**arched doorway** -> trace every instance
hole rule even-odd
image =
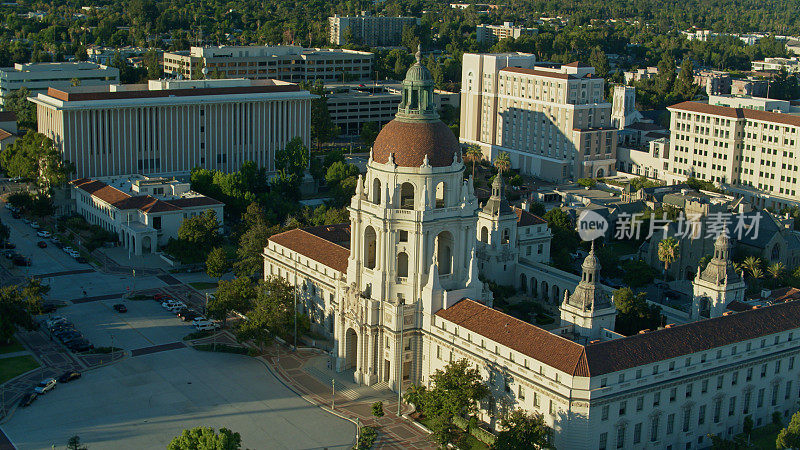
[[[414,191],[414,185],[408,182],[406,182],[401,185],[400,200],[400,209],[414,209],[415,204]]]
[[[602,178],[604,175],[604,170],[601,168],[597,170],[597,173],[596,178]]]
[[[399,252],[397,259],[397,277],[408,277],[408,263],[409,261],[408,254],[404,252]]]
[[[152,253],[153,249],[151,248],[152,244],[152,238],[148,236],[146,236],[142,239],[141,248],[142,254]]]
[[[437,184],[435,194],[435,208],[444,208],[446,201],[445,195],[446,191],[446,186],[445,182],[441,182]]]
[[[373,182],[372,191],[372,202],[375,204],[380,204],[381,200],[381,183],[379,179],[375,178]]]
[[[781,251],[780,246],[777,242],[772,248],[771,253],[771,260],[772,262],[776,262],[780,261]]]
[[[488,243],[488,228],[485,226],[481,228],[480,237],[480,241],[484,243]]]
[[[527,294],[527,280],[526,276],[523,272],[521,275],[520,273],[520,289],[523,293]]]
[[[553,296],[553,302],[557,304],[559,301],[559,290],[558,286],[554,285],[552,286]]]
[[[541,285],[541,290],[543,297],[544,301],[549,301],[549,294],[548,290],[549,286],[547,282],[542,280]]]
[[[535,298],[538,297],[537,285],[538,283],[536,279],[537,278],[532,277],[530,280],[530,288],[531,296]]]
[[[349,328],[346,332],[345,341],[345,370],[357,368],[357,363],[358,349],[357,342],[358,338],[356,333],[353,328]]]
[[[438,249],[437,260],[439,275],[447,275],[452,273],[453,241],[453,235],[448,231],[443,231],[436,237]]]
[[[711,317],[710,316],[710,300],[708,297],[704,297],[700,299],[699,312],[700,317],[707,318]]]

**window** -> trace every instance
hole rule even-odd
[[[619,416],[624,416],[626,412],[627,402],[628,401],[621,401],[619,405]]]
[[[666,434],[672,434],[674,430],[674,423],[675,415],[676,414],[672,413],[668,415],[667,421],[667,425]]]
[[[653,398],[653,407],[655,407],[659,406],[660,402],[660,392],[655,392]]]
[[[625,436],[626,426],[623,424],[618,427],[617,432],[617,448],[623,448],[625,443]]]
[[[658,414],[651,419],[650,440],[652,442],[654,442],[658,440],[659,427],[659,423],[660,417]]]
[[[698,424],[703,426],[705,419],[706,405],[701,405],[699,409]]]
[[[603,420],[604,421],[608,419],[609,415],[609,405],[605,405],[602,407],[601,420]]]
[[[599,446],[599,450],[606,450],[607,446],[607,433],[605,432],[600,434]]]
[[[642,410],[643,409],[644,397],[642,396],[638,398],[637,397],[636,406],[636,410],[637,412]]]
[[[746,381],[748,382],[752,380],[753,369],[754,368],[750,367],[747,369],[746,376]]]
[[[408,231],[404,230],[400,230],[399,233],[399,242],[408,242]]]
[[[717,379],[717,390],[723,389],[722,388],[724,380],[724,375],[720,375]]]
[[[729,416],[733,416],[735,412],[736,402],[736,396],[734,396],[729,399]]]
[[[763,406],[763,403],[765,390],[764,388],[760,388],[758,392],[757,403],[757,407],[759,407],[759,408]]]
[[[784,399],[787,400],[789,399],[791,393],[792,387],[792,381],[787,381],[786,386]]]
[[[634,431],[633,440],[634,444],[637,444],[641,442],[641,437],[642,423],[636,423],[634,427]]]
[[[677,388],[672,388],[670,391],[670,397],[669,399],[670,403],[675,401],[677,393]]]
[[[763,364],[761,370],[761,378],[764,378],[766,376],[767,368],[767,364]]]
[[[692,395],[693,388],[693,384],[688,384],[686,387],[686,389],[685,394],[686,398],[690,398]]]
[[[716,399],[714,402],[714,408],[713,419],[714,423],[719,423],[720,419],[721,409],[722,399]]]

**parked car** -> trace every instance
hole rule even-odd
[[[65,246],[61,249],[66,253],[68,253],[73,251],[75,250],[71,247],[69,246]]]
[[[220,328],[219,324],[215,322],[205,321],[201,321],[199,322],[195,322],[194,326],[200,331],[211,330],[215,330]]]
[[[47,247],[47,243],[44,241],[42,240],[37,242],[37,246],[40,248],[45,248]]]
[[[66,317],[62,316],[51,316],[45,323],[45,325],[49,328],[56,324],[61,323],[67,322],[68,320]]]
[[[60,243],[60,241],[57,236],[52,236],[51,239],[52,243],[56,244]]]
[[[31,260],[21,255],[15,255],[12,259],[13,264],[19,266],[31,266],[32,264]]]
[[[186,308],[186,305],[182,302],[171,302],[173,303],[168,303],[165,307],[167,310],[172,312],[178,310],[182,308]],[[164,304],[161,305],[164,306]]]
[[[201,315],[199,315],[193,319],[193,323],[208,321],[210,320]]]
[[[55,333],[56,337],[64,343],[66,343],[72,340],[78,339],[82,337],[82,334],[78,331],[74,329],[67,329],[63,331]]]
[[[161,306],[166,309],[167,309],[176,305],[177,303],[178,302],[172,299],[167,299],[161,303]]]
[[[51,237],[51,233],[49,231],[45,230],[41,230],[37,232],[37,236],[44,238],[48,238]]]
[[[16,252],[12,251],[7,251],[3,253],[5,254],[3,255],[7,258],[5,259],[13,259],[17,254]]]
[[[74,371],[70,370],[72,371],[67,371],[65,372],[57,379],[58,383],[67,383],[73,380],[78,379],[81,377],[81,373],[77,371]]]
[[[55,388],[57,382],[55,378],[49,378],[38,383],[34,389],[34,393],[35,392],[40,395],[45,393]]]
[[[163,301],[161,302],[168,300],[169,298],[166,294],[158,293],[153,295],[153,300],[159,301]]]
[[[26,393],[25,393],[20,401],[19,406],[21,407],[25,407],[29,406],[35,401],[38,396],[37,392],[31,391]]]
[[[88,340],[84,339],[79,339],[69,343],[67,346],[71,351],[76,352],[82,352],[90,350],[94,348],[94,347]]]
[[[37,221],[34,221],[30,222],[31,229],[32,228],[37,230],[41,227],[40,226]]]
[[[178,315],[183,321],[192,321],[196,318],[200,316],[200,314],[191,310],[188,310]]]
[[[123,304],[115,304],[114,306],[113,304],[113,309],[119,313],[123,313],[127,312],[127,307]]]

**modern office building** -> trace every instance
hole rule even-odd
[[[228,78],[273,79],[298,83],[304,81],[343,82],[368,80],[372,78],[374,53],[342,49],[305,48],[297,46],[217,46],[215,47],[191,47],[190,51],[170,52],[164,53],[163,61],[164,73],[169,76],[187,79],[208,78]]]
[[[139,174],[107,177],[102,177],[95,179],[83,178],[70,181],[73,211],[85,218],[89,222],[117,235],[120,243],[133,254],[138,255],[156,252],[160,246],[166,245],[170,238],[177,238],[179,229],[184,219],[202,214],[208,210],[213,211],[222,226],[224,203],[190,190],[190,184],[169,178],[143,176]]]
[[[712,96],[712,102],[722,101],[731,102],[735,106],[726,106],[690,101],[674,105],[668,108],[671,113],[670,139],[671,147],[671,178],[677,182],[693,177],[718,183],[730,193],[743,197],[757,208],[771,207],[779,210],[787,206],[800,204],[798,177],[798,158],[800,154],[800,116],[791,113],[766,111],[755,108],[769,108],[773,100],[745,98]]]
[[[299,310],[308,315],[312,328],[332,339],[336,371],[352,373],[354,381],[368,385],[383,384],[397,390],[403,380],[430,387],[433,373],[462,358],[478,371],[491,394],[479,403],[478,419],[495,429],[504,414],[517,409],[541,414],[546,425],[552,429],[551,444],[559,449],[689,449],[710,447],[708,433],[729,439],[742,431],[743,418],[750,415],[756,428],[772,422],[773,413],[785,420],[796,411],[800,384],[800,301],[788,301],[755,309],[743,299],[744,287],[732,271],[730,239],[717,238],[712,261],[695,277],[693,307],[698,319],[624,337],[613,330],[617,312],[607,289],[598,280],[602,268],[593,245],[577,276],[543,263],[552,239],[541,218],[509,208],[499,176],[489,201],[480,207],[469,179],[464,181],[464,165],[457,140],[437,118],[431,103],[433,82],[419,62],[408,71],[405,96],[395,119],[382,129],[372,149],[365,177],[360,177],[349,207],[349,223],[292,230],[271,237],[264,251],[264,276],[281,276],[297,290]],[[555,328],[545,329],[492,308],[492,296],[482,279],[492,280],[502,267],[520,293],[552,303],[561,316]],[[492,270],[480,273],[478,252],[491,257]]]
[[[343,45],[348,43],[348,38],[353,43],[374,47],[396,46],[400,45],[403,28],[407,26],[412,27],[421,23],[420,19],[412,17],[395,17],[373,16],[365,11],[357,16],[337,16],[329,17],[329,43],[336,45]]]
[[[274,153],[294,137],[301,137],[307,146],[310,142],[310,107],[313,96],[295,84],[273,80],[152,80],[146,85],[115,85],[104,87],[50,88],[48,92],[28,99],[37,105],[38,131],[53,139],[65,159],[74,163],[79,177],[96,177],[134,173],[153,174],[185,174],[195,167],[235,172],[245,161],[252,161],[269,170],[274,170]]]
[[[529,28],[521,26],[516,26],[511,22],[504,22],[503,25],[477,25],[476,30],[476,40],[480,43],[484,43],[491,44],[506,38],[512,38],[516,39],[524,35],[536,35],[538,31],[536,28]]]
[[[768,72],[777,72],[783,69],[790,73],[800,72],[800,57],[794,57],[788,58],[779,58],[781,57],[766,58],[762,61],[752,61],[751,66],[753,71]]]
[[[525,173],[553,181],[560,181],[585,177],[602,177],[613,174],[615,168],[617,130],[612,127],[612,105],[605,100],[604,79],[594,76],[594,68],[576,62],[564,65],[536,63],[534,56],[525,54],[463,54],[460,135],[461,143],[480,145],[487,159],[493,160],[499,152],[507,152],[511,156],[512,166]]]
[[[47,92],[48,88],[66,88],[78,84],[82,86],[105,86],[119,82],[119,70],[113,67],[109,67],[90,62],[61,62],[59,63],[38,63],[16,64],[12,67],[0,68],[0,105],[2,105],[3,99],[14,91],[18,90],[23,87],[27,88],[30,94],[34,95]]]

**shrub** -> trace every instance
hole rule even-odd
[[[581,178],[577,180],[578,184],[584,187],[593,188],[596,184],[596,180],[589,178]]]
[[[372,412],[373,416],[378,417],[383,417],[385,413],[384,414],[383,406],[381,401],[379,401],[372,404]]]
[[[458,416],[454,416],[452,420],[453,424],[457,427],[462,430],[466,430],[469,428],[470,422],[466,419],[464,417]]]
[[[494,434],[482,428],[476,426],[470,428],[469,432],[477,439],[487,445],[492,446],[497,438]]]
[[[200,331],[193,332],[184,337],[183,340],[193,340],[202,338],[209,337],[213,334],[211,330],[202,330]]]
[[[374,429],[370,427],[365,426],[361,427],[357,444],[352,448],[355,450],[368,450],[373,446],[375,441],[377,437],[377,433]]]
[[[198,345],[195,345],[194,348],[201,351],[207,351],[229,353],[237,354],[250,355],[250,349],[247,347],[241,347],[224,344],[202,344]]]

